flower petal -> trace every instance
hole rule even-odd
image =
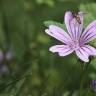
[[[83,44],[87,43],[92,40],[95,39],[96,39],[96,20],[94,21],[88,25],[88,26],[82,34],[80,38],[81,43],[83,43]]]
[[[65,45],[54,45],[56,46],[52,46],[49,50],[50,51],[54,53],[54,52],[58,52],[59,56],[64,56],[68,55],[74,51],[75,50],[72,50],[69,46]]]
[[[89,55],[94,56],[96,56],[96,49],[93,47],[88,45],[84,45],[84,47],[83,47]]]
[[[48,30],[47,28],[45,31],[48,35],[49,35],[64,43],[67,44],[71,41],[71,39],[69,35],[62,29],[59,27],[54,25],[50,25]]]
[[[88,57],[89,59],[89,56],[96,56],[96,49],[93,47],[88,45],[84,45],[84,46],[80,48],[77,50],[76,51],[77,56],[82,60],[85,62],[88,62],[89,61]]]
[[[82,48],[80,48],[77,50],[76,51],[77,56],[83,61],[85,62],[89,62],[89,55],[85,50],[83,46]]]
[[[75,17],[73,13],[72,15],[72,12],[69,11],[65,13],[65,21],[66,27],[68,31],[68,32],[70,35],[72,39],[78,39],[80,36],[82,31],[83,25],[83,12],[78,12],[78,15],[77,13]]]

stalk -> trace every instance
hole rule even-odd
[[[83,84],[84,86],[84,81],[88,68],[91,61],[91,59],[88,63],[84,63],[82,67],[81,78],[80,85],[79,96],[83,96],[83,86],[84,88]]]

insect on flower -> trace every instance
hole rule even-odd
[[[49,50],[54,53],[56,52],[60,55],[58,56],[64,56],[68,55],[73,52],[75,51],[77,56],[83,61],[85,62],[89,62],[89,56],[96,56],[96,49],[93,47],[87,44],[89,42],[92,40],[96,39],[96,20],[95,20],[87,26],[87,27],[83,32],[83,22],[84,14],[86,13],[80,12],[76,13],[78,14],[73,15],[73,13],[69,11],[65,13],[65,19],[64,19],[66,27],[68,32],[66,32],[61,28],[55,25],[49,25],[49,28],[44,31],[49,35],[62,42],[63,43],[62,45],[58,45],[52,46]]]
[[[79,17],[76,13],[71,13],[73,14],[73,18],[75,18],[80,25],[81,23],[81,21]]]
[[[75,18],[80,25],[81,23],[81,21],[79,16],[80,14],[78,16],[78,13],[72,13],[74,19]],[[82,13],[83,15],[87,13]]]

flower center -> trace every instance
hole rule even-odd
[[[79,44],[78,40],[71,42],[69,45],[72,49],[76,50],[80,48],[80,42]]]

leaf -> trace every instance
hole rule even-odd
[[[57,21],[53,21],[49,20],[50,21],[45,21],[44,24],[46,27],[49,27],[49,25],[55,25],[63,29],[65,29],[65,28],[64,24],[56,22]]]
[[[53,7],[54,5],[54,0],[36,0],[37,4],[45,4],[49,6],[49,7]]]
[[[18,81],[14,87],[13,89],[12,87],[11,94],[15,94],[13,95],[18,96],[19,95],[23,84],[24,84],[25,80],[25,78],[21,79],[23,80]]]

